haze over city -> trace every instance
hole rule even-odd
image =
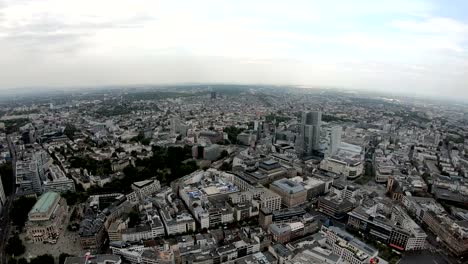
[[[46,87],[57,87],[138,84],[215,83],[267,84],[280,85],[300,85],[306,87],[331,87],[446,97],[468,98],[467,80],[468,64],[467,60],[468,22],[466,1],[373,1],[369,0],[347,1],[103,1],[2,0],[0,6],[0,66],[3,70],[0,80],[0,89]]]

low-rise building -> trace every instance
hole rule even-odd
[[[363,264],[374,263],[372,260],[378,257],[378,250],[375,249],[341,229],[333,226],[328,227],[322,227],[322,229],[325,233],[327,245],[331,248],[332,253],[336,254],[344,261],[348,263],[357,264]]]
[[[151,180],[147,180],[136,182],[134,182],[131,187],[137,196],[141,200],[155,193],[160,190],[160,184],[158,180],[156,179],[149,179]]]
[[[330,216],[336,219],[341,219],[345,217],[348,212],[352,210],[354,206],[349,200],[345,199],[337,198],[326,196],[324,197],[320,197],[318,200],[318,209],[325,214]]]
[[[65,260],[64,264],[87,264],[91,263],[96,264],[121,264],[122,262],[120,257],[121,256],[105,254],[107,255],[88,255],[81,257],[67,257]]]
[[[302,184],[293,181],[289,179],[282,179],[274,182],[270,185],[270,189],[274,192],[281,196],[282,200],[282,204],[288,207],[293,207],[297,206],[306,202],[307,198],[307,192]]]
[[[28,214],[28,221],[26,224],[27,236],[34,242],[41,242],[43,241],[57,239],[63,228],[63,224],[67,216],[68,208],[65,199],[61,198],[59,194],[54,192],[47,192],[41,196]]]

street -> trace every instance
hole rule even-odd
[[[15,176],[16,170],[16,152],[9,136],[7,136],[8,143],[12,159],[12,163],[13,173],[11,176],[13,177],[12,186],[12,192],[7,199],[2,211],[2,220],[0,223],[0,264],[7,264],[7,255],[5,249],[10,233],[11,226],[10,219],[10,213],[12,204],[16,197],[16,187],[15,182],[16,174]]]

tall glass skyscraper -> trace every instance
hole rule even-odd
[[[312,155],[316,151],[320,151],[320,132],[322,112],[318,111],[313,111],[311,112],[303,112],[302,115],[301,122],[299,126],[299,139],[297,142],[298,153],[305,155]]]

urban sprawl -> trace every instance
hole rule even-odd
[[[457,104],[410,98],[389,97],[319,89],[304,89],[285,87],[187,85],[180,87],[149,89],[107,89],[13,98],[0,104],[0,149],[1,263],[50,263],[83,264],[127,263],[138,264],[180,263],[285,264],[326,263],[332,264],[407,263],[464,263],[468,252],[468,151],[468,107]]]

